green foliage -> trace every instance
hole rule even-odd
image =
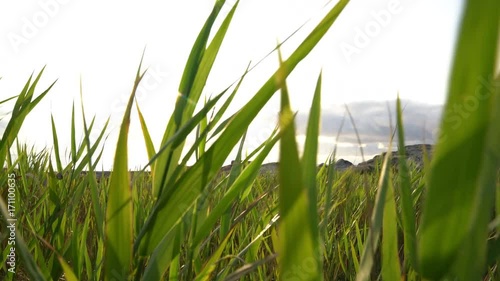
[[[280,143],[279,186],[279,208],[280,212],[279,233],[279,242],[277,246],[278,260],[280,267],[280,280],[322,280],[319,247],[319,235],[316,210],[316,176],[317,134],[319,130],[320,92],[321,81],[319,78],[317,89],[315,93],[308,129],[305,152],[302,162],[299,158],[295,136],[294,115],[291,110],[286,82],[283,79],[280,85],[281,93],[280,130],[283,135]],[[281,60],[280,54],[280,70],[277,74],[286,73],[286,67]]]
[[[428,187],[419,234],[419,260],[422,274],[428,278],[439,279],[447,275],[456,276],[462,280],[475,280],[481,278],[485,269],[486,242],[489,235],[487,226],[494,201],[499,159],[498,149],[500,141],[498,134],[499,127],[493,123],[492,117],[498,107],[498,83],[494,82],[496,56],[498,55],[498,43],[500,11],[500,3],[496,1],[467,1],[455,54],[455,59],[452,70],[448,97],[441,126],[441,135],[438,142],[427,178]],[[458,116],[454,109],[461,106],[469,100],[473,100],[478,105],[465,116]],[[481,85],[482,80],[494,84],[493,89]]]
[[[279,55],[279,67],[243,107],[228,118],[223,119],[245,76],[252,68],[247,68],[238,82],[199,104],[204,88],[237,8],[238,1],[216,29],[219,12],[226,1],[217,1],[194,43],[179,86],[180,93],[159,147],[155,149],[145,118],[136,106],[149,161],[142,171],[129,172],[127,163],[128,133],[135,93],[143,75],[140,64],[119,133],[111,177],[99,176],[96,167],[103,153],[107,122],[94,141],[89,136],[95,130],[95,117],[88,122],[82,102],[83,141],[78,142],[74,104],[71,118],[70,151],[64,160],[56,120],[51,114],[53,149],[38,152],[15,141],[26,117],[47,94],[53,84],[36,97],[35,92],[43,71],[32,81],[30,77],[19,95],[0,101],[2,107],[15,100],[10,118],[0,141],[0,162],[5,169],[0,175],[0,209],[4,224],[9,217],[8,187],[14,182],[16,187],[16,249],[20,259],[14,276],[7,272],[8,237],[2,231],[0,280],[237,280],[457,280],[498,280],[500,197],[499,193],[500,139],[500,77],[496,72],[495,59],[498,54],[499,2],[493,0],[467,1],[458,41],[440,138],[431,161],[422,168],[405,161],[403,114],[399,98],[396,103],[399,165],[391,166],[390,153],[386,154],[380,169],[368,174],[350,170],[339,172],[334,169],[335,154],[319,170],[316,161],[321,114],[321,73],[312,100],[303,155],[299,155],[295,134],[294,115],[288,97],[287,78],[325,35],[349,1],[340,1],[285,60]],[[243,148],[248,127],[277,91],[281,91],[280,128],[245,158]],[[262,172],[265,159],[279,141],[280,163],[275,172]],[[474,98],[479,106],[465,117],[454,115],[454,108]],[[221,171],[222,166],[239,142],[236,162],[228,172]],[[196,131],[196,139],[190,147],[184,147],[186,137]],[[197,161],[190,168],[186,163],[194,157]],[[480,86],[486,80],[490,87]]]

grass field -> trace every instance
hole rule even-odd
[[[238,94],[240,80],[198,107],[203,90],[239,2],[218,26],[214,25],[224,1],[217,1],[194,43],[179,86],[179,95],[159,148],[155,146],[134,96],[144,74],[141,60],[119,133],[112,172],[109,178],[96,178],[95,171],[102,154],[106,128],[96,134],[98,139],[89,138],[95,132],[94,119],[86,118],[84,108],[73,109],[69,159],[63,159],[56,122],[52,118],[53,151],[35,151],[15,139],[25,118],[50,91],[51,86],[41,92],[36,88],[44,70],[29,79],[19,94],[0,102],[0,106],[11,106],[12,111],[0,143],[0,162],[5,169],[0,173],[2,226],[0,279],[5,280],[384,280],[499,280],[500,182],[500,78],[497,66],[500,2],[494,0],[466,1],[451,73],[448,96],[440,129],[441,134],[430,161],[421,170],[401,160],[396,167],[389,166],[389,152],[373,173],[338,172],[326,164],[318,173],[316,160],[321,112],[321,74],[311,92],[311,104],[303,155],[299,154],[295,135],[294,112],[289,103],[287,77],[326,34],[349,1],[340,0],[288,58],[283,58],[278,45],[275,51],[280,63],[276,72],[265,81],[249,102],[228,118],[225,110]],[[277,92],[281,98],[279,123],[274,134],[244,160],[243,145],[247,129],[262,108]],[[132,178],[127,167],[129,122],[140,122],[150,162],[145,166],[150,172],[136,172]],[[395,104],[397,115],[394,131],[400,157],[405,157],[403,115],[399,99]],[[280,150],[278,174],[259,174],[260,166],[274,146]],[[218,173],[233,149],[239,149],[236,163],[227,175]],[[454,109],[472,100],[477,104],[468,114],[458,116]],[[75,114],[82,114],[84,132],[76,132]],[[196,142],[186,148],[185,137],[195,131]],[[132,110],[138,111],[139,120],[130,120]],[[186,169],[189,158],[197,159],[192,167]],[[478,81],[488,81],[490,87],[483,86]],[[334,154],[326,162],[333,163]]]

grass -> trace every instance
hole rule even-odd
[[[400,160],[398,168],[389,166],[389,152],[374,173],[337,172],[332,165],[325,165],[318,172],[316,160],[321,103],[321,73],[314,89],[303,156],[299,154],[295,137],[294,113],[289,102],[286,78],[312,50],[327,32],[349,1],[339,1],[286,59],[279,53],[279,68],[262,85],[249,102],[227,119],[227,111],[250,67],[237,82],[201,104],[200,97],[239,3],[215,26],[223,1],[217,1],[194,43],[181,80],[176,106],[166,127],[160,147],[154,147],[147,124],[134,97],[144,73],[140,62],[117,141],[113,170],[109,178],[96,178],[95,170],[104,150],[105,125],[94,141],[89,136],[95,132],[94,119],[88,119],[82,105],[79,114],[73,105],[71,128],[71,148],[67,161],[62,159],[56,122],[52,117],[53,150],[36,151],[18,142],[16,137],[26,116],[47,94],[52,86],[35,95],[43,70],[25,84],[19,95],[0,101],[2,107],[15,100],[9,121],[0,141],[0,162],[5,169],[0,175],[0,206],[3,222],[8,225],[16,218],[16,229],[1,227],[2,266],[0,272],[1,280],[377,280],[497,280],[500,251],[498,214],[500,210],[499,187],[500,131],[497,125],[500,117],[499,82],[495,61],[498,50],[499,4],[494,0],[467,1],[457,45],[440,137],[431,162],[421,169]],[[276,131],[256,149],[245,156],[243,149],[247,128],[277,91],[281,94],[280,118]],[[136,121],[140,122],[149,159],[143,170],[130,175],[127,163],[129,124]],[[274,146],[280,146],[280,165],[277,174],[260,174],[259,169]],[[474,98],[479,106],[457,125],[453,107]],[[396,128],[399,156],[404,159],[403,112],[398,98]],[[220,169],[233,149],[238,149],[237,161],[228,174],[220,174]],[[75,113],[83,116],[83,141],[77,142]],[[8,271],[12,245],[15,250],[16,274]],[[196,132],[196,143],[186,148],[185,137]],[[493,88],[478,87],[478,78],[489,79]],[[138,111],[139,120],[130,120],[133,109]],[[196,163],[187,169],[186,162],[194,156]],[[326,162],[332,164],[335,158],[334,153]],[[484,4],[492,8],[484,11]]]
[[[224,197],[231,192],[227,184],[229,176],[221,176],[208,187],[207,197],[198,202],[197,218],[199,227],[196,232],[206,233],[199,238],[187,236],[179,237],[179,248],[184,249],[178,256],[180,265],[191,263],[191,271],[184,267],[178,270],[178,278],[182,280],[192,280],[199,274],[227,236],[231,236],[215,265],[214,274],[228,275],[249,264],[259,261],[267,261],[246,275],[249,280],[265,280],[277,276],[279,266],[274,256],[276,240],[279,236],[275,217],[279,212],[279,179],[278,175],[268,173],[257,177],[249,186],[235,184],[245,187],[248,191],[240,190],[236,198],[226,203]],[[18,165],[27,166],[26,173],[40,175],[40,180],[54,181],[46,187],[37,179],[27,177],[26,182],[18,184],[27,186],[33,192],[29,194],[22,193],[18,196],[27,199],[22,201],[21,210],[35,210],[28,214],[21,215],[31,218],[33,224],[45,229],[51,225],[56,229],[58,216],[62,213],[65,227],[48,236],[57,236],[46,242],[55,248],[60,247],[66,262],[72,267],[75,274],[80,280],[99,279],[102,275],[92,277],[93,271],[103,267],[103,256],[99,254],[99,235],[92,209],[92,192],[86,188],[80,198],[64,205],[68,209],[60,211],[52,217],[43,211],[54,204],[47,192],[49,187],[53,193],[66,197],[57,186],[62,185],[66,189],[76,189],[80,186],[88,184],[88,176],[81,176],[72,180],[69,176],[57,181],[53,175],[34,169],[38,166],[48,165],[49,154],[44,152],[25,159]],[[322,251],[325,280],[334,280],[354,278],[356,274],[356,260],[360,259],[364,241],[367,234],[369,221],[367,201],[372,201],[375,197],[376,177],[370,177],[367,182],[364,176],[353,171],[342,173],[334,172],[336,180],[333,184],[333,197],[331,207],[326,209],[327,200],[321,199],[318,203],[318,217],[320,225],[325,223],[325,234],[322,238],[324,246]],[[146,218],[153,207],[152,178],[150,173],[135,174],[131,186],[137,193],[132,205],[134,206],[134,217]],[[39,262],[50,260],[56,253],[46,245],[33,233],[26,229],[21,229],[23,238],[33,244],[33,252],[38,252],[35,259]],[[216,222],[211,224],[210,214],[220,212],[221,204],[227,206],[224,213],[230,222],[229,232],[225,234],[221,230],[222,224]],[[327,171],[325,167],[318,175],[318,198],[325,198],[327,183]],[[99,197],[104,198],[110,184],[111,179],[103,179],[98,183]],[[412,170],[413,189],[417,191],[422,182],[422,171]],[[193,218],[186,216],[181,223],[187,228],[193,225]],[[190,257],[188,249],[190,244],[198,244],[195,255]],[[367,196],[359,187],[368,183],[372,192]],[[52,273],[55,279],[62,274],[62,268]],[[206,232],[202,231],[207,224],[212,226]],[[140,228],[144,219],[135,227]],[[35,155],[28,150],[23,153]],[[172,274],[167,269],[164,274]],[[21,220],[20,225],[28,224]]]

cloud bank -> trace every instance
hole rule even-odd
[[[337,135],[340,131],[337,148],[337,158],[343,158],[355,162],[362,162],[361,155],[356,134],[356,130],[358,131],[366,159],[386,150],[391,136],[391,121],[394,129],[396,121],[395,101],[382,102],[378,101],[364,101],[347,104],[348,109],[352,114],[354,125],[347,114],[345,106],[337,105],[322,109],[319,161],[324,161],[327,155],[333,151]],[[432,144],[436,142],[438,134],[438,129],[443,105],[434,105],[405,100],[402,100],[403,114],[403,121],[405,133],[405,141],[406,145],[425,143]],[[296,119],[298,140],[305,139],[308,117],[308,112],[298,112]],[[393,144],[398,141],[396,135]]]

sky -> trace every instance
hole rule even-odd
[[[171,1],[145,0],[139,1],[41,0],[36,1],[0,1],[0,100],[19,94],[30,73],[36,73],[46,66],[38,93],[57,79],[54,88],[28,117],[19,136],[19,141],[38,147],[52,149],[51,113],[55,120],[62,153],[66,158],[70,140],[71,107],[74,102],[79,116],[82,102],[88,119],[95,115],[97,128],[102,128],[109,116],[110,122],[101,168],[111,169],[118,130],[131,89],[142,52],[146,48],[143,65],[149,70],[136,96],[157,149],[174,105],[182,72],[193,42],[211,10],[214,2],[197,0]],[[317,77],[322,71],[322,126],[318,161],[322,163],[333,150],[347,104],[352,114],[368,157],[381,152],[387,147],[390,133],[389,110],[394,114],[395,99],[398,93],[405,103],[406,143],[431,143],[435,141],[442,105],[445,100],[449,73],[463,2],[455,0],[430,1],[390,0],[352,0],[320,43],[289,77],[288,82],[293,110],[297,111],[297,135],[300,150],[303,144],[305,127]],[[282,46],[285,58],[290,54],[336,2],[323,0],[241,0],[204,91],[205,96],[216,95],[239,78],[250,61],[256,63],[305,22],[304,26]],[[277,68],[277,54],[272,54],[252,71],[245,80],[229,113],[234,112],[248,101]],[[249,153],[268,137],[275,126],[280,97],[276,94],[250,127],[245,148]],[[133,114],[129,138],[130,146],[129,169],[142,167],[148,161],[138,118]],[[362,161],[352,125],[346,120],[338,141],[337,157],[354,162]],[[224,18],[236,1],[227,1],[219,18]],[[266,161],[276,161],[278,153],[275,149]],[[9,114],[9,105],[0,107],[0,114]],[[80,98],[80,78],[82,82],[83,102]],[[0,133],[5,126],[5,118],[0,124]],[[80,125],[78,137],[84,136]]]

